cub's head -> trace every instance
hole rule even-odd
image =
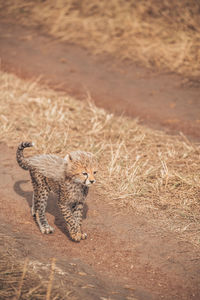
[[[88,186],[92,185],[95,181],[95,174],[97,173],[97,169],[98,165],[96,160],[93,154],[88,152],[80,151],[75,151],[66,155],[64,159],[66,162],[66,167],[65,172],[66,178],[72,179],[74,182],[81,183]]]

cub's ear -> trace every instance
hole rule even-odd
[[[67,162],[71,162],[72,160],[72,156],[68,153],[64,158],[65,161]]]

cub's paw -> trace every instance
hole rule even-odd
[[[73,241],[80,242],[82,240],[86,239],[87,238],[87,234],[85,233],[77,232],[79,233],[75,233],[71,234],[71,238]]]
[[[87,233],[82,233],[81,239],[83,240],[87,239]]]
[[[44,234],[50,234],[54,232],[54,228],[49,225],[47,226],[40,226],[40,231]]]

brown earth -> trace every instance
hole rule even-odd
[[[192,139],[198,141],[200,140],[200,86],[194,83],[192,87],[186,84],[186,80],[174,74],[160,73],[142,68],[134,65],[128,61],[120,63],[109,57],[96,57],[92,56],[85,50],[72,45],[60,42],[46,35],[40,33],[40,31],[26,28],[19,25],[10,23],[6,20],[1,20],[0,27],[0,48],[1,68],[6,71],[14,73],[23,78],[36,78],[41,77],[40,80],[59,90],[63,90],[70,94],[83,99],[90,95],[91,99],[99,106],[120,114],[124,113],[132,117],[137,117],[143,122],[154,127],[164,129],[170,132],[177,132],[181,131]]]
[[[63,272],[64,284],[69,285],[73,294],[79,299],[200,299],[200,271],[199,249],[194,247],[191,243],[184,240],[181,234],[170,232],[165,226],[165,221],[150,214],[144,217],[123,211],[119,212],[108,205],[106,201],[100,202],[95,194],[95,188],[90,192],[85,214],[84,227],[88,234],[88,239],[79,243],[74,243],[68,239],[64,224],[58,210],[55,197],[51,196],[47,210],[48,219],[54,226],[56,230],[53,235],[42,235],[31,217],[30,210],[32,191],[28,173],[18,167],[15,160],[15,149],[10,149],[4,144],[0,144],[0,199],[1,209],[0,213],[1,235],[10,238],[19,258],[27,257],[31,260],[47,264],[52,257],[56,257],[56,263]],[[32,78],[42,75],[42,80],[55,88],[64,90],[71,94],[83,97],[89,93],[97,104],[118,113],[124,112],[131,116],[137,116],[147,123],[153,126],[169,130],[182,131],[192,139],[200,141],[200,106],[199,95],[200,89],[181,85],[181,78],[171,74],[159,74],[130,65],[126,62],[123,66],[106,58],[98,59],[89,55],[84,49],[77,48],[72,45],[61,44],[47,36],[40,35],[38,31],[28,29],[4,22],[0,26],[0,46],[1,68],[7,71],[16,73],[24,78]]]
[[[32,189],[28,173],[18,167],[15,158],[15,149],[9,149],[5,144],[0,144],[0,159],[1,163],[0,178],[0,205],[1,235],[10,236],[14,241],[12,248],[16,248],[19,257],[27,257],[33,261],[37,260],[44,264],[50,263],[50,258],[55,257],[59,268],[69,276],[64,276],[67,286],[72,279],[76,278],[72,291],[80,299],[101,299],[100,297],[107,299],[200,299],[200,282],[199,273],[200,267],[198,250],[188,242],[183,240],[180,235],[168,232],[159,219],[154,220],[152,215],[142,217],[129,213],[120,213],[103,202],[101,203],[93,190],[89,195],[86,211],[87,217],[84,221],[84,228],[88,234],[88,239],[79,243],[74,243],[68,239],[64,224],[58,210],[55,197],[51,196],[47,209],[47,217],[56,230],[53,235],[42,235],[31,217],[30,210],[32,195]],[[80,290],[80,287],[90,285],[87,289]],[[68,266],[76,266],[74,268]]]

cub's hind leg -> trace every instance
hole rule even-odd
[[[37,205],[37,200],[38,202],[37,198],[38,200],[37,190],[33,188],[32,202],[31,213],[33,217],[36,217]]]
[[[45,214],[47,203],[49,192],[48,186],[46,184],[45,179],[39,177],[38,175],[37,179],[31,174],[32,181],[33,185],[33,191],[34,189],[33,196],[33,202],[31,212],[32,210],[32,215],[34,216],[37,223],[42,233],[47,234],[51,233],[55,230],[48,223]]]
[[[47,203],[48,196],[49,194],[47,190],[45,189],[40,189],[38,193],[38,200],[36,214],[35,213],[36,220],[39,226],[41,232],[45,234],[48,234],[53,232],[54,231],[53,227],[52,227],[49,225],[47,220],[45,214]]]
[[[31,213],[33,217],[36,217],[36,213],[38,209],[38,184],[34,177],[34,175],[31,171],[30,174],[32,182],[33,190],[32,198],[32,202]]]

